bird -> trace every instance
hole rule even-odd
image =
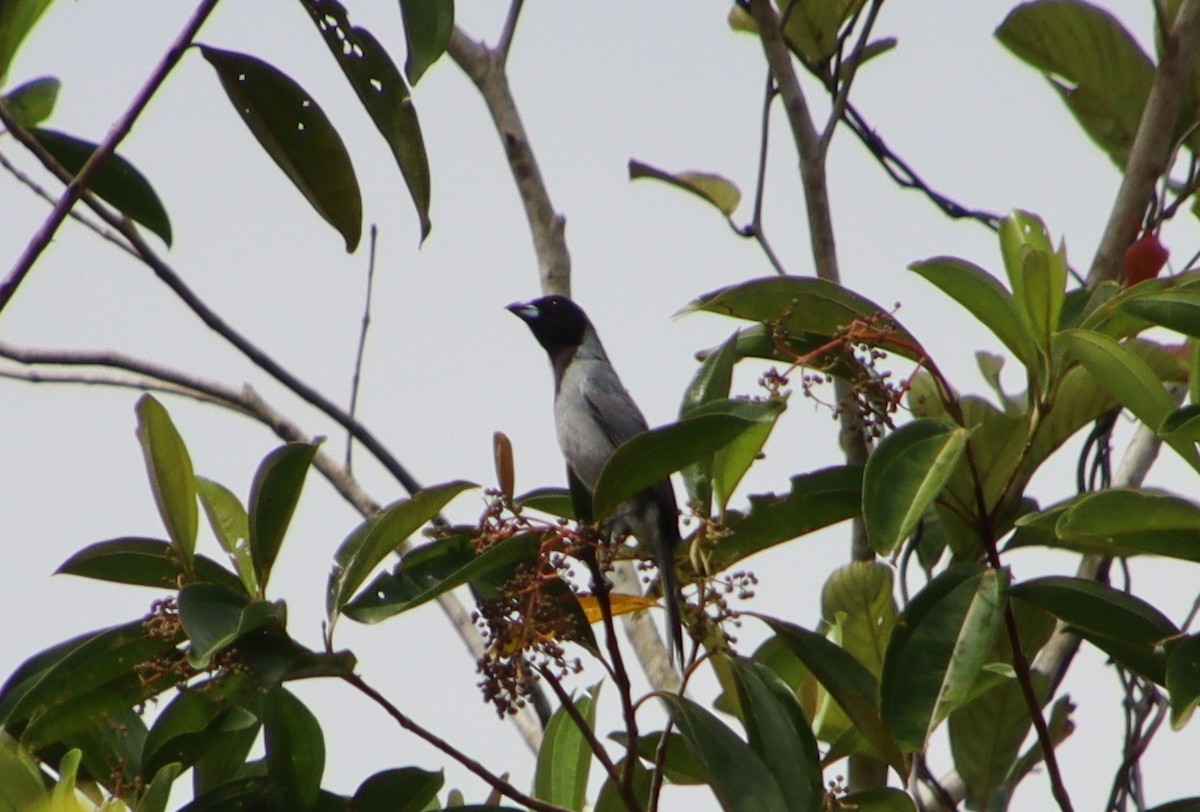
[[[583,487],[589,495],[593,494],[602,469],[617,448],[636,435],[649,430],[646,419],[621,382],[602,345],[600,337],[583,309],[566,296],[551,295],[508,305],[507,309],[523,320],[549,356],[554,378],[554,413],[557,438],[573,487]],[[681,543],[676,499],[670,479],[664,479],[621,504],[614,513],[613,529],[617,535],[629,533],[650,549],[658,566],[667,616],[672,661],[683,662],[683,640],[679,585],[674,556]]]

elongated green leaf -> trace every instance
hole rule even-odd
[[[2,101],[9,114],[22,126],[28,129],[38,126],[52,114],[61,85],[60,81],[55,77],[45,76],[25,82],[4,95]]]
[[[445,51],[454,28],[455,9],[453,0],[401,0],[400,5],[408,48],[405,66],[405,73],[410,83],[415,86],[428,68],[438,60]]]
[[[318,720],[302,702],[281,686],[268,693],[264,705],[264,734],[268,775],[283,789],[285,808],[302,812],[313,808],[317,804],[325,761],[324,739]]]
[[[44,797],[45,784],[43,774],[38,763],[29,752],[7,733],[0,731],[0,809],[4,812],[23,812],[34,807],[35,802]]]
[[[863,517],[869,541],[878,554],[887,555],[910,535],[949,479],[965,448],[969,430],[939,421],[925,418],[907,424],[883,440],[868,460],[863,476]]]
[[[1200,562],[1200,506],[1171,495],[1140,489],[1107,489],[1087,494],[1021,518],[1016,532],[1007,545],[1006,550],[1029,546],[1047,546],[1112,557],[1127,557],[1142,554],[1159,555]]]
[[[602,470],[593,493],[592,504],[595,520],[600,521],[607,517],[624,501],[668,477],[672,473],[732,442],[745,432],[756,427],[757,422],[730,414],[712,414],[689,418],[639,434],[620,446],[612,455]]]
[[[786,399],[753,400],[745,398],[737,398],[710,401],[691,410],[689,417],[716,414],[729,414],[756,423],[713,454],[711,465],[711,489],[719,510],[723,514],[733,492],[752,464],[757,460],[779,417],[786,408]]]
[[[885,787],[848,793],[838,798],[839,803],[844,804],[858,812],[917,812],[917,808],[913,800],[905,791],[894,788]]]
[[[1160,642],[1179,634],[1178,628],[1156,608],[1134,596],[1090,580],[1060,576],[1046,576],[1017,584],[1009,588],[1009,596],[1038,605],[1069,625],[1077,634],[1095,645],[1121,664],[1161,685],[1165,681],[1166,659],[1158,649]]]
[[[533,560],[542,541],[542,533],[527,533],[509,539],[492,547],[482,554],[477,554],[466,535],[454,536],[416,548],[406,554],[394,572],[385,572],[378,576],[352,600],[343,607],[344,614],[359,622],[376,623],[429,601],[449,590],[473,580],[483,580],[496,573],[509,573],[515,564]]]
[[[916,361],[925,356],[924,351],[914,337],[889,314],[873,302],[837,284],[818,278],[773,276],[750,281],[717,290],[698,297],[679,312],[686,313],[701,311],[717,313],[769,325],[778,323],[796,340],[812,339],[816,347],[838,335],[840,329],[858,321],[870,324],[875,334],[872,341],[862,341]]]
[[[384,770],[367,778],[357,789],[351,803],[351,808],[356,812],[425,812],[436,800],[437,794],[444,784],[444,775],[442,771],[428,771],[413,767]]]
[[[908,268],[932,283],[964,307],[1005,345],[1032,375],[1038,372],[1038,354],[1031,325],[1011,294],[997,279],[985,270],[967,261],[950,257],[937,257],[911,264]]]
[[[813,531],[857,516],[861,513],[863,468],[854,466],[836,466],[793,477],[790,492],[782,497],[774,494],[750,495],[750,507],[746,515],[732,510],[726,515],[726,527],[732,534],[713,550],[708,561],[709,572],[723,571],[753,554]]]
[[[201,503],[213,532],[222,548],[236,567],[239,576],[249,593],[257,595],[258,585],[249,544],[249,521],[247,512],[238,498],[224,486],[203,477],[197,477],[197,488]]]
[[[161,540],[130,537],[97,542],[75,553],[56,570],[56,574],[67,574],[107,581],[164,589],[179,588],[182,579],[218,584],[235,591],[245,589],[238,578],[215,561],[201,555],[194,556],[192,576],[188,576],[184,573],[175,549],[170,543]]]
[[[542,745],[539,749],[534,780],[534,797],[565,808],[582,812],[585,802],[592,753],[587,740],[565,708],[559,708],[551,717],[545,729]],[[573,700],[576,710],[590,728],[594,728],[598,685],[589,688],[578,700]]]
[[[724,342],[705,356],[685,391],[679,414],[680,418],[690,417],[693,410],[707,403],[728,398],[731,390],[733,366],[738,360],[736,345],[740,331],[737,331]],[[681,475],[691,501],[696,504],[704,515],[710,514],[712,500],[712,460],[707,458],[682,468]]]
[[[1185,725],[1200,702],[1200,635],[1191,634],[1176,642],[1170,647],[1166,670],[1166,686],[1170,696],[1171,722],[1173,730],[1180,730]]]
[[[448,502],[463,491],[478,486],[464,481],[455,481],[447,484],[423,489],[408,499],[398,501],[357,528],[339,547],[335,554],[335,565],[330,575],[327,593],[327,612],[330,618],[340,611],[379,563],[395,551],[416,531],[440,512]]]
[[[1175,408],[1174,402],[1149,364],[1124,345],[1105,335],[1086,330],[1070,330],[1057,334],[1056,342],[1077,359],[1107,392],[1149,427],[1158,427]],[[1180,438],[1168,438],[1167,442],[1196,470],[1200,471],[1200,455],[1193,444]]]
[[[1200,443],[1200,404],[1192,403],[1172,411],[1164,418],[1157,430],[1159,434]]]
[[[628,806],[621,792],[610,775],[603,783],[594,808],[594,812],[628,812]],[[649,808],[652,789],[652,775],[639,758],[635,759],[633,767],[633,796],[642,809]],[[616,765],[617,775],[624,776],[627,763],[627,759],[622,759]],[[682,743],[679,749],[684,749]]]
[[[904,773],[905,760],[884,724],[880,713],[878,681],[854,657],[822,635],[780,620],[760,615],[754,615],[769,625],[781,640],[803,663],[841,708],[853,724],[882,759],[899,772]]]
[[[290,443],[276,449],[265,458],[257,470],[252,484],[249,511],[249,539],[251,555],[260,589],[265,589],[271,569],[277,557],[312,461],[317,449],[316,445],[301,443]]]
[[[213,66],[230,101],[261,146],[299,190],[315,211],[343,236],[348,253],[356,249],[361,235],[362,207],[360,191],[350,158],[340,137],[323,111],[305,90],[287,75],[265,62],[249,55],[200,46],[204,58]]]
[[[429,211],[431,191],[430,172],[420,124],[407,86],[387,51],[367,29],[350,25],[345,7],[337,0],[301,0],[320,31],[327,45],[377,129],[387,143],[406,183],[418,214],[423,241],[430,231]],[[443,8],[450,0],[428,0],[425,6]],[[439,24],[446,23],[439,15]]]
[[[751,747],[773,776],[790,809],[796,812],[820,812],[824,795],[817,744],[808,721],[796,697],[780,679],[764,666],[740,658],[733,660],[733,671],[737,684],[741,719]]]
[[[26,745],[35,750],[116,716],[175,684],[180,676],[170,669],[161,667],[142,670],[142,666],[150,662],[167,663],[176,656],[174,639],[150,635],[140,621],[96,633],[64,653],[57,651],[32,671],[19,670],[27,678],[4,687],[4,704],[9,707],[7,724],[29,719],[21,737]],[[10,705],[10,685],[16,690]]]
[[[189,454],[167,411],[152,395],[142,395],[137,404],[138,425],[137,432],[158,510],[185,572],[191,570],[198,527],[198,512],[195,479]]]
[[[5,0],[0,18],[0,84],[2,84],[15,54],[24,39],[50,4],[51,0]]]
[[[1126,298],[1119,302],[1117,309],[1142,319],[1162,326],[1193,338],[1200,337],[1200,290],[1192,286],[1181,289],[1169,289]]]
[[[188,767],[213,749],[230,743],[233,733],[251,728],[258,731],[258,717],[243,705],[257,706],[259,699],[259,686],[242,673],[203,682],[177,694],[158,715],[148,733],[143,749],[142,774],[148,775],[176,762]]]
[[[146,178],[129,161],[114,153],[99,166],[88,186],[89,190],[132,220],[144,226],[170,246],[172,240],[172,231],[169,217],[162,203]],[[98,147],[96,143],[50,129],[36,128],[30,131],[34,138],[71,174],[78,174]]]
[[[776,5],[785,17],[783,31],[787,45],[805,61],[814,64],[824,62],[835,54],[839,46],[839,32],[843,22],[862,5],[861,0],[815,0],[803,3],[789,3],[785,0],[777,0]]]
[[[1200,812],[1200,796],[1176,800],[1159,805],[1147,810],[1147,812]]]
[[[175,763],[165,765],[155,773],[136,807],[136,812],[166,812],[172,785],[182,771],[182,765]]]
[[[1085,131],[1109,156],[1119,169],[1124,167],[1153,78],[1154,68],[1150,59],[1115,17],[1103,9],[1080,0],[1041,0],[1021,4],[1012,11],[996,31],[998,39],[1016,55],[1043,73],[1062,98]]]
[[[675,695],[660,693],[660,697],[692,754],[702,767],[708,783],[725,812],[789,812],[788,805],[771,773],[750,747],[712,713],[688,699]]]
[[[234,591],[210,584],[191,584],[181,589],[178,598],[180,623],[191,642],[189,658],[197,668],[205,667],[213,655],[237,638],[243,610],[250,604],[250,598],[241,591]]]
[[[837,625],[841,633],[841,646],[855,657],[877,680],[882,674],[885,653],[896,621],[898,612],[893,592],[894,586],[892,568],[880,562],[851,562],[833,571],[824,584],[821,597],[822,613],[826,622]]]
[[[576,518],[572,506],[570,493],[567,489],[546,487],[532,490],[516,497],[514,501],[519,507],[532,509],[555,516],[572,520]]]
[[[645,178],[657,180],[690,193],[706,201],[716,208],[727,218],[732,216],[741,199],[741,193],[736,185],[722,176],[708,172],[688,171],[673,173],[667,172],[636,160],[630,160],[628,165],[630,180]]]
[[[930,733],[950,713],[969,699],[1003,620],[1003,593],[1008,576],[980,565],[963,565],[944,571],[910,601],[895,628],[887,651],[881,687],[883,717],[900,748],[915,752],[922,749]]]

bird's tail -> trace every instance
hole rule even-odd
[[[661,586],[663,594],[663,599],[667,613],[667,632],[669,640],[669,648],[673,664],[677,663],[682,668],[684,664],[683,629],[681,610],[682,599],[672,550],[659,561]]]

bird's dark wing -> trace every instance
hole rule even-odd
[[[594,374],[596,378],[604,377],[607,379],[592,381],[583,391],[584,400],[593,419],[610,441],[614,449],[638,434],[647,430],[648,426],[644,417],[609,366],[607,370],[597,370]]]

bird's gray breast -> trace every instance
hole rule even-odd
[[[578,357],[564,371],[555,399],[555,421],[559,443],[567,463],[587,488],[594,489],[602,468],[617,446],[646,428],[646,422],[606,359],[587,359]]]

